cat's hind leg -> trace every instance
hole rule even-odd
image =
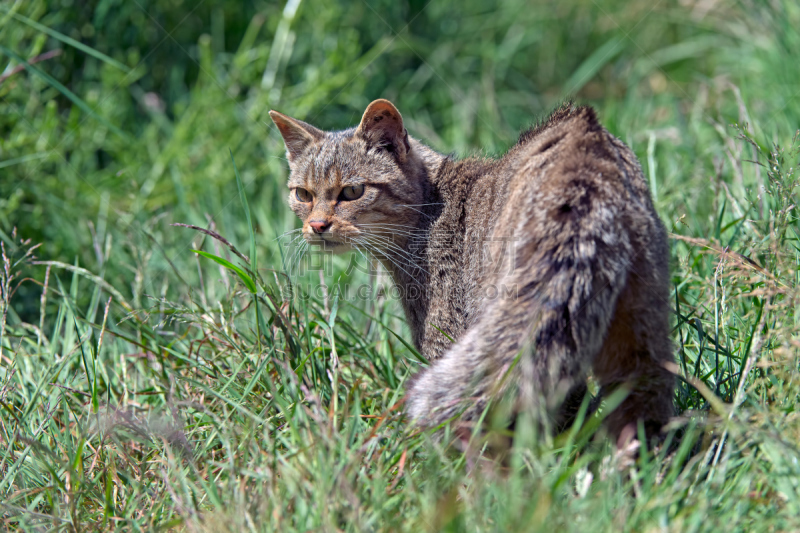
[[[605,426],[621,448],[629,441],[637,436],[639,423],[643,424],[648,439],[659,435],[661,429],[674,414],[673,399],[675,380],[667,365],[674,360],[669,335],[669,304],[667,300],[668,283],[666,265],[655,264],[651,261],[652,255],[645,253],[635,257],[624,288],[619,297],[611,324],[604,343],[593,364],[593,372],[601,386],[601,395],[605,395],[622,385],[629,391],[622,403],[605,420]]]

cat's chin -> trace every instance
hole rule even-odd
[[[354,248],[350,242],[345,242],[323,237],[317,237],[312,239],[307,239],[308,244],[314,247],[318,247],[317,250],[327,253],[342,254],[353,250]]]
[[[337,254],[341,254],[354,250],[351,244],[347,242],[330,241],[326,240],[322,243],[323,251],[332,253]]]

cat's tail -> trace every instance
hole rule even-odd
[[[662,363],[671,358],[668,337],[668,284],[666,234],[654,211],[639,168],[629,150],[598,125],[591,109],[581,108],[561,127],[540,135],[548,157],[535,157],[537,146],[531,146],[530,164],[521,164],[511,187],[508,204],[494,231],[493,240],[511,239],[512,245],[499,264],[500,271],[485,278],[482,314],[455,345],[413,380],[407,395],[408,414],[419,424],[432,428],[455,418],[464,421],[476,421],[490,400],[511,392],[517,409],[537,408],[550,414],[591,365],[603,387],[632,382],[634,391],[622,409],[615,431],[638,418],[652,418],[662,425],[671,413],[672,380]]]

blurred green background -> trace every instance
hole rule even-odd
[[[795,0],[324,1],[0,0],[0,308],[0,522],[7,526],[85,530],[332,531],[720,531],[798,531],[800,512],[798,333],[800,326],[798,127],[800,123],[800,4]],[[267,115],[272,108],[329,130],[355,125],[369,102],[381,96],[398,105],[410,133],[444,153],[500,155],[522,131],[569,97],[595,106],[604,125],[635,150],[670,236],[675,354],[680,368],[675,395],[677,456],[641,454],[636,470],[620,465],[617,453],[585,428],[553,440],[516,440],[507,477],[473,467],[469,455],[448,453],[402,418],[403,381],[418,369],[395,301],[384,297],[350,303],[321,297],[289,302],[276,296],[282,261],[276,237],[300,224],[285,204],[287,168],[282,140]],[[218,242],[172,223],[210,227],[246,253],[256,249],[262,290],[256,299],[227,271],[189,250],[227,255]],[[252,242],[230,157],[238,167],[257,232]],[[338,268],[326,284],[349,281]],[[22,256],[35,243],[38,263]],[[321,281],[307,274],[308,287]]]
[[[729,165],[728,124],[759,118],[750,127],[765,143],[790,137],[800,114],[800,69],[789,59],[800,46],[800,8],[795,1],[706,0],[618,1],[332,1],[247,2],[111,0],[92,2],[35,0],[0,3],[0,237],[11,247],[10,231],[43,244],[38,257],[78,264],[99,273],[137,301],[165,276],[173,276],[167,257],[182,270],[193,235],[168,223],[213,224],[232,240],[246,235],[229,155],[231,149],[242,174],[256,218],[265,264],[275,263],[269,241],[296,223],[284,203],[283,183],[288,172],[281,141],[266,112],[273,108],[328,129],[354,126],[369,101],[382,96],[397,103],[410,132],[443,152],[497,154],[513,143],[518,133],[569,96],[596,106],[606,127],[633,147],[643,164],[668,227],[684,212],[701,235],[707,223],[715,173],[724,172],[741,188],[752,186]],[[22,286],[16,296],[15,308],[22,317],[37,311],[38,290]],[[38,61],[26,70],[20,60]],[[103,252],[110,237],[110,255]]]

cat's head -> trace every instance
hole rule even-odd
[[[425,190],[424,167],[420,153],[428,149],[409,137],[400,114],[392,103],[381,99],[371,103],[367,108],[358,127],[342,131],[326,132],[299,120],[271,110],[270,115],[283,137],[290,168],[288,201],[291,208],[303,222],[303,236],[311,244],[323,245],[324,249],[339,253],[355,248],[382,250],[399,244],[412,234],[420,214],[415,205],[422,203]]]

